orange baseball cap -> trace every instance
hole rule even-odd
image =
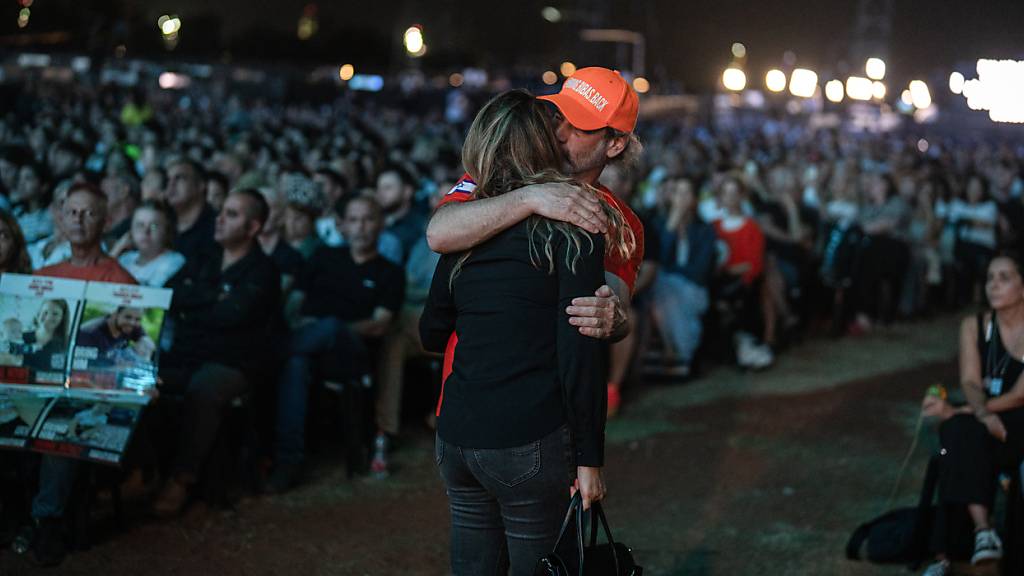
[[[538,98],[554,103],[570,124],[581,130],[595,130],[606,127],[611,127],[622,132],[632,132],[636,124],[638,113],[639,99],[637,94],[619,72],[600,67],[586,67],[578,70],[565,81],[559,93],[542,96]]]

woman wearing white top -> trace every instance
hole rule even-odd
[[[171,249],[176,228],[174,214],[165,203],[153,201],[146,201],[137,208],[133,214],[129,236],[112,251],[118,258],[119,263],[134,276],[141,285],[161,287],[182,268],[185,262],[185,256]],[[129,251],[123,251],[129,247],[135,248]]]
[[[966,182],[966,201],[957,199],[953,201],[950,211],[950,217],[956,228],[955,261],[960,272],[959,301],[976,302],[980,300],[980,287],[985,277],[988,263],[994,255],[997,244],[998,206],[989,196],[986,182],[980,174],[970,174]]]

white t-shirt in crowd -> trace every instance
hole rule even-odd
[[[157,257],[142,265],[138,264],[139,251],[130,251],[120,256],[118,262],[143,286],[161,287],[182,268],[186,260],[184,256],[177,252],[168,250]]]
[[[949,220],[954,223],[959,223],[959,239],[992,249],[996,246],[996,228],[998,220],[998,207],[994,201],[989,200],[974,204],[970,204],[959,199],[955,199],[950,206]]]

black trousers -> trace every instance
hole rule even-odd
[[[249,382],[240,370],[218,363],[208,362],[200,365],[191,372],[171,370],[162,373],[169,386],[183,391],[183,401],[180,425],[177,435],[177,449],[172,472],[194,479],[199,476],[202,466],[212,450],[230,401],[249,390]]]
[[[1007,430],[1007,442],[1001,442],[992,437],[985,426],[972,415],[958,415],[944,422],[939,429],[941,444],[938,487],[939,507],[932,538],[932,548],[934,552],[970,551],[973,543],[955,541],[971,537],[972,531],[963,525],[970,520],[965,507],[970,504],[980,504],[991,509],[994,503],[999,471],[1018,468],[1024,458],[1024,407],[998,414]]]

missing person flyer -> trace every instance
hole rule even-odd
[[[38,416],[34,429],[27,440],[26,447],[35,451],[110,464],[120,464],[132,434],[139,420],[143,407],[139,405],[67,396],[52,399]]]
[[[40,419],[46,408],[53,401],[53,396],[47,396],[35,393],[31,390],[21,390],[8,387],[0,387],[0,447],[11,448],[27,448],[33,431]]]
[[[3,274],[0,278],[0,382],[10,384],[35,384],[63,386],[66,380],[69,346],[86,288],[86,283],[81,281],[47,277],[13,274]]]
[[[158,345],[165,315],[170,305],[172,291],[167,289],[98,282],[90,282],[86,287],[82,312],[73,343],[69,384],[71,388],[85,388],[132,391],[140,392],[156,387],[158,367]]]

